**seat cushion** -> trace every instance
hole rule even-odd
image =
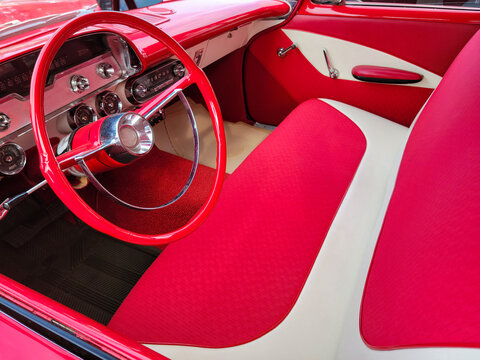
[[[359,128],[342,113],[320,100],[310,100],[300,105],[285,120],[242,164],[228,179],[216,207],[205,223],[191,235],[169,246],[142,277],[111,320],[109,327],[124,335],[144,343],[182,344],[209,347],[225,347],[245,343],[263,335],[278,325],[290,311],[301,291],[332,222],[366,149],[366,140]]]
[[[480,32],[476,33],[458,56],[420,115],[408,141],[399,171],[396,184],[378,241],[364,293],[361,315],[361,330],[365,341],[373,348],[387,348],[437,346],[462,347],[480,347],[480,101],[480,68],[478,64],[480,53]]]

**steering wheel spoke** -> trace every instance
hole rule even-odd
[[[171,200],[160,205],[149,207],[136,205],[123,200],[116,196],[103,186],[99,180],[95,176],[89,168],[85,159],[99,151],[109,146],[100,146],[96,150],[80,152],[78,155],[74,156],[74,159],[88,179],[96,188],[99,191],[107,197],[116,202],[128,208],[143,211],[148,211],[157,210],[168,206],[174,203],[182,197],[189,188],[197,171],[199,159],[199,139],[198,130],[193,112],[188,101],[180,88],[169,93],[169,96],[165,97],[163,102],[170,101],[173,97],[178,96],[185,108],[187,112],[192,130],[192,132],[194,143],[194,157],[189,175],[185,184],[178,194]],[[161,105],[163,103],[157,103],[157,106]]]
[[[65,169],[78,164],[80,160],[85,160],[94,155],[100,151],[104,150],[110,146],[110,144],[96,144],[93,146],[90,144],[86,144],[79,147],[62,154],[56,157],[56,160],[61,168],[61,169]]]
[[[193,83],[191,74],[188,74],[182,78],[178,81],[170,86],[160,94],[151,100],[145,103],[141,108],[137,110],[137,113],[143,117],[148,120],[175,98],[177,95]]]

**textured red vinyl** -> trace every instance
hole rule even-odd
[[[138,341],[149,343],[181,344],[212,347],[226,347],[251,341],[276,327],[290,311],[301,291],[337,210],[363,156],[367,142],[357,126],[337,110],[318,100],[311,100],[298,107],[244,162],[229,178],[215,209],[203,225],[188,237],[169,245],[136,285],[109,324],[110,328]]]
[[[473,38],[455,60],[420,116],[409,139],[402,161],[394,191],[377,245],[365,289],[361,313],[361,332],[366,343],[373,348],[387,348],[433,346],[447,346],[480,347],[480,313],[477,308],[480,301],[480,134],[479,112],[480,70],[478,59],[480,52],[480,31]]]

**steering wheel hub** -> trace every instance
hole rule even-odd
[[[115,160],[126,165],[138,157],[146,155],[152,149],[154,142],[153,130],[148,121],[142,116],[133,112],[110,115],[104,119],[100,131],[101,144],[110,145],[106,152]]]

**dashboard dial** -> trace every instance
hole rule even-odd
[[[97,116],[94,110],[89,106],[84,104],[80,104],[69,111],[67,117],[69,125],[72,130],[81,127],[97,120]]]
[[[111,91],[106,91],[97,95],[96,99],[97,109],[98,113],[102,116],[106,116],[118,113],[122,111],[123,105],[118,95]]]
[[[23,148],[18,145],[14,143],[8,143],[0,147],[0,173],[4,175],[13,175],[17,174],[22,171],[26,163],[26,157]]]

